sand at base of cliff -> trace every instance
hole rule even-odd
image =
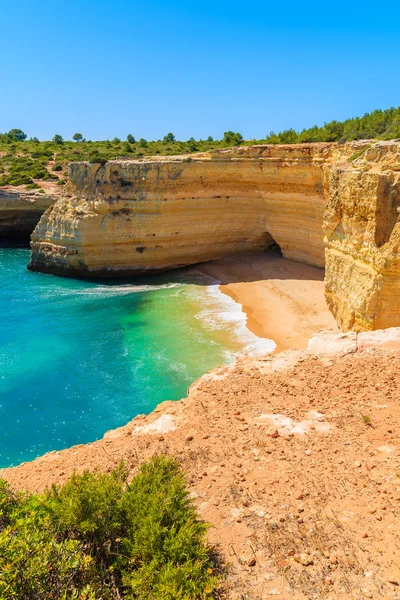
[[[282,258],[278,252],[269,251],[256,253],[246,253],[201,264],[197,267],[204,273],[222,282],[221,291],[240,303],[247,316],[247,326],[256,335],[274,340],[277,346],[276,351],[281,351],[290,348],[305,348],[310,337],[323,328],[328,328],[338,331],[335,321],[326,304],[324,294],[324,270]]]

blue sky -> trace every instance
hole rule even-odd
[[[30,135],[49,140],[56,132],[69,139],[78,130],[88,139],[124,138],[131,132],[136,138],[159,139],[171,130],[180,139],[213,137],[220,138],[225,130],[240,131],[246,138],[261,138],[271,131],[292,127],[299,129],[332,120],[361,115],[374,109],[400,105],[400,3],[390,0],[380,3],[353,1],[319,2],[208,0],[34,0],[4,0],[0,7],[1,86],[0,91],[0,132],[19,126]]]

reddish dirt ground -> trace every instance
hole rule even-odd
[[[370,349],[366,351],[321,360],[309,354],[297,353],[292,364],[280,371],[270,359],[242,359],[233,367],[216,370],[199,380],[183,401],[163,403],[152,415],[138,417],[123,428],[110,432],[100,441],[53,453],[1,473],[13,487],[37,491],[66,480],[72,472],[87,469],[111,470],[122,458],[136,472],[140,463],[155,453],[163,452],[176,457],[187,474],[191,492],[201,516],[210,523],[209,540],[218,547],[227,565],[223,586],[226,598],[250,600],[275,596],[300,599],[400,598],[400,460],[399,351]],[[287,429],[276,426],[263,413],[292,419]],[[293,434],[290,428],[305,420],[309,432],[303,435]],[[135,430],[155,422],[155,430]]]

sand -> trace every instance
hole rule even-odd
[[[282,258],[278,252],[270,252],[246,253],[205,263],[198,265],[199,270],[221,282],[220,290],[241,304],[247,316],[247,327],[257,336],[272,339],[276,344],[275,353],[291,348],[299,349],[307,347],[308,339],[322,329],[327,328],[338,331],[336,323],[326,304],[324,294],[324,270]]]

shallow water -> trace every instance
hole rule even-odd
[[[273,342],[261,340],[247,330],[241,307],[219,291],[217,283],[193,269],[142,279],[114,281],[110,283],[67,279],[26,271],[30,251],[23,249],[0,249],[0,308],[2,317],[0,328],[0,467],[18,464],[46,452],[98,439],[108,430],[125,424],[139,413],[148,413],[164,400],[175,400],[185,396],[188,386],[197,378],[212,368],[232,361],[241,352],[259,353],[273,350]]]

